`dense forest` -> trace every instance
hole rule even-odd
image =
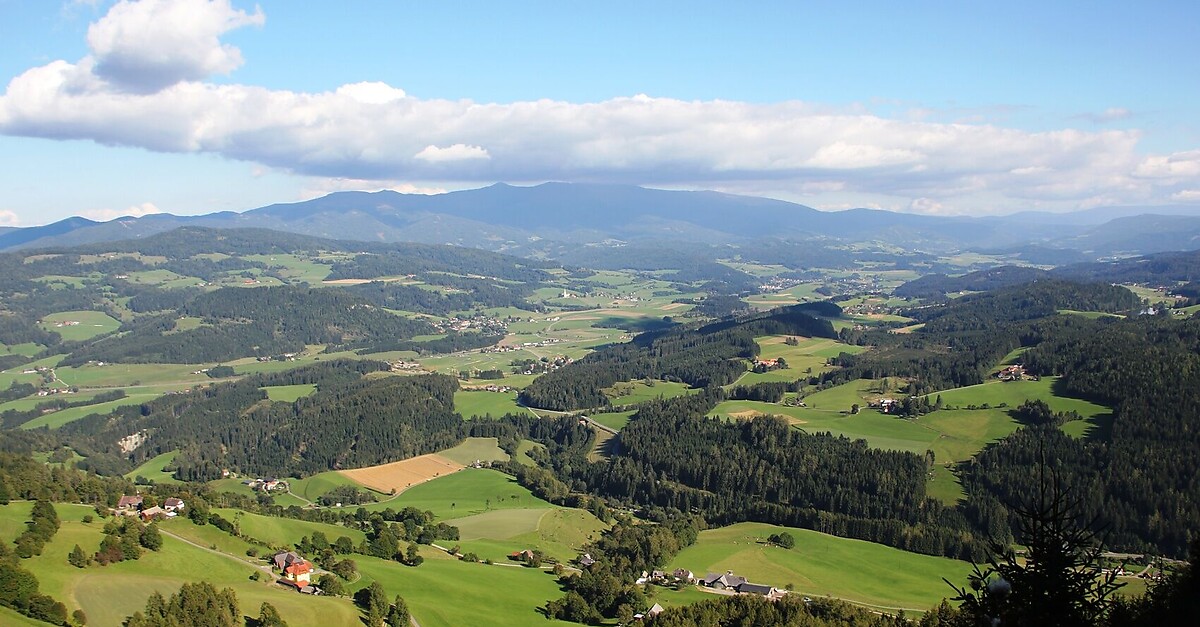
[[[1088,516],[1107,532],[1110,545],[1121,549],[1155,551],[1182,557],[1200,524],[1200,462],[1194,452],[1200,448],[1200,432],[1196,428],[1200,403],[1200,319],[1175,320],[1164,316],[1143,316],[1127,320],[1109,319],[1091,321],[1066,329],[1025,354],[1025,365],[1035,373],[1060,375],[1063,393],[1115,406],[1111,425],[1096,425],[1094,438],[1074,439],[1049,426],[1029,426],[985,450],[964,471],[964,485],[971,493],[990,494],[1009,504],[1028,491],[1031,478],[1025,469],[1040,458],[1053,460],[1058,480],[1070,487]]]

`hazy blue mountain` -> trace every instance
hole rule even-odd
[[[199,216],[153,215],[99,223],[76,217],[49,225],[0,232],[0,249],[74,245],[141,237],[188,225],[222,228],[263,228],[335,239],[384,242],[445,243],[524,255],[553,256],[579,245],[599,242],[666,241],[722,244],[757,241],[764,238],[891,243],[912,250],[942,251],[1015,248],[1032,244],[1053,249],[1143,251],[1168,249],[1160,246],[1190,246],[1183,223],[1150,222],[1141,224],[1135,239],[1125,243],[1117,236],[1135,234],[1123,226],[1110,236],[1100,227],[1088,227],[1105,213],[1094,209],[1084,215],[1031,213],[983,218],[930,216],[866,209],[827,212],[791,202],[706,191],[667,191],[624,185],[550,183],[524,188],[504,184],[437,195],[404,194],[393,192],[341,192],[302,202],[270,205],[240,213],[222,212]],[[1155,240],[1155,228],[1169,229],[1161,239]]]

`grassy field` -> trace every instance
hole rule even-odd
[[[175,389],[183,389],[193,385],[206,385],[214,380],[202,373],[197,373],[201,366],[186,364],[106,364],[102,366],[94,364],[86,364],[76,367],[57,368],[56,373],[65,384],[82,388],[95,387],[119,387],[126,388],[151,387],[160,388],[164,391]]]
[[[470,438],[465,438],[464,442],[455,447],[441,451],[437,454],[465,466],[470,465],[477,461],[508,461],[509,455],[499,448],[497,438]]]
[[[683,383],[660,381],[635,381],[626,383],[620,383],[615,386],[604,390],[613,405],[632,405],[662,398],[667,399],[687,395],[698,391]]]
[[[472,391],[460,390],[454,394],[454,403],[456,411],[465,418],[489,416],[499,418],[506,414],[521,414],[530,413],[527,409],[517,404],[517,395],[516,391],[503,393],[483,391]]]
[[[348,599],[303,596],[272,583],[251,581],[249,577],[255,567],[245,561],[190,545],[170,535],[177,528],[184,536],[196,528],[184,519],[163,522],[164,544],[160,552],[146,552],[140,560],[79,569],[67,564],[67,555],[76,543],[90,552],[98,548],[102,535],[103,522],[81,523],[80,516],[91,511],[90,507],[58,505],[62,527],[40,556],[23,561],[23,565],[37,575],[41,591],[65,603],[69,611],[80,608],[86,613],[89,625],[120,625],[125,616],[143,608],[149,595],[156,591],[166,595],[176,592],[183,582],[206,580],[219,587],[231,587],[237,593],[243,614],[256,615],[261,602],[271,602],[290,625],[299,627],[303,625],[356,624],[359,613]],[[17,532],[8,532],[27,517],[31,504],[15,502],[0,508],[0,531],[9,539]]]
[[[411,568],[377,558],[355,556],[362,575],[361,587],[378,580],[390,598],[398,594],[403,596],[412,614],[422,627],[457,627],[467,625],[485,625],[497,627],[515,627],[533,625],[575,625],[556,621],[548,621],[538,611],[547,601],[563,596],[553,575],[544,570],[463,562],[424,546],[421,554],[427,558],[420,567]]]
[[[0,355],[22,355],[27,357],[31,357],[41,351],[44,347],[32,342],[11,345],[0,343]]]
[[[618,431],[622,429],[628,423],[630,418],[636,413],[636,410],[628,410],[630,411],[603,413],[588,416],[590,419],[600,424]]]
[[[115,331],[121,323],[104,313],[95,311],[68,311],[51,314],[44,317],[39,326],[46,331],[56,333],[65,341],[80,341],[90,339],[98,335]]]
[[[942,577],[964,584],[971,565],[966,562],[911,553],[869,542],[839,538],[807,530],[754,523],[742,523],[723,528],[703,531],[694,545],[682,550],[666,569],[686,568],[701,576],[706,572],[724,572],[729,569],[753,582],[784,588],[790,584],[796,592],[809,596],[832,596],[881,609],[904,609],[909,612],[929,609],[953,593]],[[789,531],[795,537],[796,547],[790,550],[766,545],[769,534]]]
[[[548,508],[552,506],[536,497],[509,476],[494,470],[467,468],[458,472],[412,487],[386,503],[375,504],[367,509],[400,508],[410,506],[426,511],[431,511],[440,519],[455,519],[495,510]]]
[[[51,429],[55,429],[71,422],[92,414],[107,414],[119,407],[135,405],[157,398],[161,394],[153,393],[136,393],[128,395],[124,398],[97,404],[68,408],[45,414],[21,425],[21,429],[32,429],[45,426]]]
[[[349,478],[335,471],[329,471],[309,476],[303,479],[289,479],[289,486],[291,493],[313,502],[323,495],[337,487],[348,486],[364,489],[361,485]]]
[[[272,546],[289,546],[300,542],[303,536],[310,535],[315,531],[321,531],[332,541],[340,536],[348,536],[356,545],[365,538],[363,531],[331,524],[272,517],[226,508],[220,508],[212,510],[238,526],[243,535],[262,541]]]
[[[300,398],[308,396],[316,392],[316,385],[312,384],[295,384],[293,385],[269,386],[262,389],[266,392],[269,400],[277,402],[285,402],[290,403]]]
[[[525,549],[540,550],[546,555],[565,562],[575,558],[581,553],[584,545],[593,540],[608,526],[590,513],[582,510],[555,507],[548,509],[544,508],[497,510],[455,520],[451,522],[460,529],[460,544],[462,552],[474,552],[481,558],[503,563],[511,553]]]
[[[533,449],[537,448],[546,449],[545,445],[540,443],[529,440],[521,440],[518,446],[516,454],[513,459],[522,465],[533,466],[537,464],[529,454]]]
[[[994,382],[932,394],[931,401],[940,396],[946,408],[915,419],[903,419],[866,408],[871,399],[897,394],[882,391],[878,381],[858,380],[804,397],[807,407],[789,407],[775,404],[747,401],[726,401],[717,406],[711,414],[743,419],[761,414],[782,415],[798,427],[810,433],[828,432],[866,440],[873,448],[907,451],[923,455],[927,449],[934,452],[936,462],[929,488],[930,495],[950,503],[962,497],[961,487],[945,464],[967,460],[988,443],[1004,437],[1020,426],[1008,413],[1027,399],[1043,399],[1056,411],[1078,411],[1086,420],[1068,423],[1063,430],[1078,437],[1104,428],[1111,417],[1110,409],[1086,401],[1061,397],[1053,392],[1055,378],[1044,378],[1039,381]],[[850,415],[849,410],[854,403],[863,408],[857,415]],[[988,409],[963,409],[970,405],[981,407],[986,404]]]
[[[173,461],[179,451],[171,451],[157,456],[148,460],[134,470],[124,476],[128,479],[133,480],[139,476],[157,483],[162,482],[170,482],[175,481],[171,473],[164,471],[163,467]]]

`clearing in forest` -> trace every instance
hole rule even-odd
[[[461,470],[463,465],[436,454],[428,454],[404,460],[375,466],[356,469],[338,471],[343,475],[360,484],[383,493],[390,493],[393,489],[397,494],[412,486]]]

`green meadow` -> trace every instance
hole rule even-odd
[[[606,388],[604,391],[613,405],[634,405],[653,400],[674,398],[694,393],[698,391],[683,383],[653,380],[648,382],[638,381],[619,383],[612,388]]]
[[[179,451],[169,451],[148,460],[130,472],[126,473],[125,477],[130,480],[135,480],[139,476],[157,483],[175,481],[171,473],[164,470],[164,466],[172,462]]]
[[[439,455],[463,465],[470,465],[477,461],[507,461],[509,457],[507,453],[498,446],[498,439],[494,437],[468,437],[462,443],[454,447],[438,452]]]
[[[454,398],[455,410],[465,418],[490,416],[494,418],[499,418],[506,414],[525,414],[529,411],[517,403],[517,395],[516,391],[504,392],[475,391],[461,390],[455,393]],[[501,385],[507,384],[502,382],[496,382]]]
[[[43,427],[54,429],[92,414],[107,414],[119,407],[135,405],[157,398],[161,394],[151,393],[133,393],[121,399],[90,405],[63,409],[44,414],[21,425],[21,429],[32,429]],[[74,401],[74,395],[63,397]]]
[[[971,567],[967,562],[912,553],[870,542],[835,537],[804,529],[780,527],[758,523],[740,523],[724,528],[702,531],[694,545],[683,550],[667,565],[667,569],[686,568],[702,578],[706,572],[723,572],[731,570],[753,582],[783,588],[790,586],[797,593],[812,597],[831,596],[882,610],[903,609],[908,612],[927,610],[953,594],[942,578],[964,584]],[[787,530],[795,539],[797,545],[790,550],[768,545],[766,541],[769,535]]]
[[[496,510],[550,508],[550,504],[539,499],[509,476],[494,470],[468,468],[409,488],[393,499],[369,506],[368,509],[415,507],[423,511],[432,511],[439,520],[455,519]]]
[[[267,394],[268,399],[275,402],[285,402],[290,403],[295,401],[300,398],[306,397],[316,392],[316,385],[312,384],[296,384],[292,385],[269,386],[262,388]]]
[[[575,559],[582,551],[582,547],[597,538],[608,526],[589,512],[583,510],[554,507],[549,509],[544,508],[499,510],[457,519],[451,522],[461,530],[459,544],[462,552],[474,552],[481,560],[490,559],[496,562],[507,562],[509,554],[526,549],[542,551],[546,555],[565,562]]]
[[[362,531],[338,525],[267,516],[228,508],[213,509],[224,518],[234,523],[243,535],[266,543],[271,546],[288,546],[298,544],[303,536],[310,535],[315,531],[321,531],[332,541],[340,536],[348,536],[356,545],[366,537]]]
[[[558,621],[548,621],[537,610],[547,602],[563,595],[552,573],[539,569],[463,562],[428,547],[422,547],[423,564],[415,568],[406,567],[397,563],[366,556],[355,556],[362,578],[355,587],[364,587],[376,580],[383,586],[389,598],[402,595],[413,616],[422,627],[457,627],[467,625],[486,625],[494,627],[521,627],[531,625],[575,625]]]
[[[92,512],[90,507],[60,504],[56,506],[63,525],[41,555],[23,561],[23,565],[37,575],[41,591],[65,603],[69,611],[83,609],[90,625],[119,625],[125,617],[143,608],[148,597],[156,590],[167,597],[186,582],[208,581],[219,587],[231,587],[237,593],[243,614],[255,615],[262,602],[270,602],[289,624],[297,627],[357,623],[359,612],[348,599],[301,595],[268,581],[256,582],[248,578],[257,568],[240,557],[218,553],[189,544],[171,535],[178,528],[183,536],[196,529],[189,521],[175,519],[160,524],[164,534],[163,549],[158,552],[146,552],[139,560],[79,569],[68,564],[67,555],[76,543],[91,553],[98,548],[102,535],[103,521],[99,519],[89,524],[80,522],[82,515]],[[31,508],[29,502],[16,502],[0,507],[0,532],[7,541],[18,533]]]
[[[870,400],[898,393],[882,391],[879,381],[858,380],[809,395],[803,399],[807,407],[793,407],[753,401],[727,401],[718,405],[710,414],[734,418],[747,418],[763,414],[782,415],[799,428],[811,433],[829,433],[864,439],[874,448],[907,451],[920,454],[932,449],[936,462],[929,487],[929,494],[951,504],[962,496],[961,486],[945,464],[966,461],[987,444],[1009,435],[1019,426],[1009,413],[1027,399],[1043,399],[1056,411],[1077,411],[1085,420],[1068,423],[1063,430],[1078,437],[1103,427],[1112,418],[1109,408],[1085,401],[1057,396],[1053,390],[1055,379],[1047,376],[1039,381],[993,382],[931,394],[929,398],[932,403],[939,395],[946,408],[912,420],[881,413],[866,407]],[[859,414],[851,414],[849,410],[854,403],[861,407]],[[964,409],[972,404],[978,409]]]
[[[289,479],[289,488],[291,493],[304,499],[315,502],[319,497],[338,487],[349,486],[366,491],[370,491],[339,472],[333,471],[326,471],[301,479]]]
[[[90,339],[98,335],[115,331],[121,323],[104,313],[95,311],[68,311],[46,315],[39,325],[44,330],[58,334],[65,341],[80,341]]]
[[[612,412],[596,414],[588,416],[592,421],[618,431],[624,428],[631,418],[636,413],[636,409],[620,412]]]

